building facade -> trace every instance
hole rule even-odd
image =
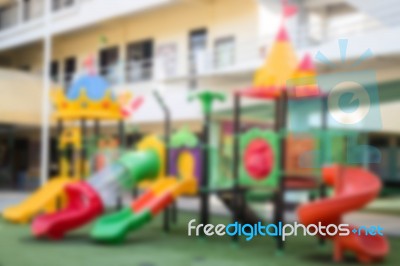
[[[87,71],[88,66],[108,80],[115,92],[129,91],[144,98],[144,104],[131,119],[130,124],[140,127],[141,132],[161,132],[163,116],[152,96],[152,91],[156,89],[161,91],[170,107],[176,127],[184,124],[199,132],[201,125],[201,113],[199,105],[187,103],[187,95],[190,90],[209,88],[230,94],[234,89],[245,87],[250,84],[255,70],[261,65],[277,30],[282,21],[281,1],[273,0],[112,0],[48,0],[49,12],[46,17],[46,0],[1,0],[0,5],[0,66],[42,76],[45,64],[49,66],[49,75],[56,85],[67,89],[76,77]],[[310,52],[313,56],[320,50],[331,63],[340,63],[342,59],[337,43],[337,39],[348,39],[347,62],[354,63],[365,50],[371,49],[375,55],[358,66],[356,70],[373,69],[376,73],[381,97],[382,129],[370,134],[372,144],[379,143],[382,153],[389,158],[397,152],[400,128],[396,124],[393,114],[398,108],[395,101],[398,96],[393,91],[400,86],[399,70],[400,50],[396,38],[400,32],[400,10],[393,0],[382,1],[332,0],[298,0],[290,2],[297,6],[297,14],[287,21],[290,37],[300,54]],[[39,133],[27,133],[27,126],[4,125],[4,128],[15,128],[12,139],[8,133],[1,132],[3,143],[24,143],[33,154],[39,146]],[[38,176],[37,163],[32,157],[20,166],[16,164],[17,158],[12,154],[13,162],[4,162],[7,178],[6,186],[16,186],[18,173],[29,172],[31,176]],[[385,179],[400,183],[400,173],[396,161],[385,159],[378,169]],[[330,74],[348,70],[349,65],[316,62],[320,73]],[[221,121],[229,120],[229,101],[216,106]],[[43,40],[47,33],[51,39],[51,59],[45,62]],[[248,102],[249,113],[265,107]],[[267,116],[255,115],[254,121],[269,123]],[[29,130],[36,132],[38,127],[30,126]]]

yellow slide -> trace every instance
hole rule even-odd
[[[8,208],[3,211],[3,218],[11,222],[18,223],[26,223],[30,221],[34,216],[42,212],[50,213],[55,211],[57,208],[57,202],[61,202],[61,204],[65,204],[64,186],[70,183],[75,181],[74,179],[65,177],[58,177],[53,179],[52,179],[22,202],[19,204]]]

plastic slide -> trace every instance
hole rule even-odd
[[[342,223],[342,216],[347,213],[361,208],[374,199],[378,194],[381,188],[381,184],[380,179],[370,172],[361,168],[355,167],[332,166],[323,169],[323,174],[325,182],[335,187],[335,193],[333,197],[319,200],[300,206],[298,210],[298,214],[300,222],[305,225],[322,223],[322,225],[335,224]],[[366,235],[365,232],[359,235],[356,226],[350,226],[350,235],[346,236],[342,236],[336,235],[331,238],[334,242],[334,261],[341,261],[343,258],[343,252],[350,251],[356,254],[358,261],[367,263],[383,259],[389,253],[389,245],[387,239],[378,234],[374,235]]]
[[[64,188],[67,184],[71,184],[74,180],[70,178],[64,177],[59,177],[52,179],[22,202],[16,206],[12,206],[8,208],[3,211],[3,218],[11,222],[18,223],[26,223],[30,221],[34,216],[40,213],[50,213],[55,212],[57,208],[58,200],[62,199],[64,194]]]
[[[123,188],[130,188],[134,183],[139,182],[145,178],[156,177],[160,164],[159,157],[156,151],[150,149],[145,151],[132,152],[125,154],[116,162],[91,177],[86,181],[77,182],[66,186],[65,190],[68,200],[68,205],[62,210],[55,213],[39,216],[33,221],[31,229],[33,234],[37,237],[47,237],[53,239],[60,239],[69,231],[77,228],[89,222],[103,213],[106,208],[115,204],[117,197]]]
[[[91,232],[91,236],[94,240],[111,243],[115,243],[123,241],[129,232],[140,228],[147,223],[170,204],[179,196],[183,194],[192,194],[196,192],[197,185],[195,178],[179,180],[173,177],[169,177],[161,179],[153,184],[153,185],[128,207],[116,213],[104,216],[97,220]]]

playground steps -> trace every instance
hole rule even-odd
[[[239,222],[243,223],[254,224],[255,224],[262,220],[259,217],[244,200],[239,197],[238,201],[239,209],[243,211],[239,213],[238,218]],[[230,211],[233,212],[235,203],[234,200],[234,192],[231,190],[226,190],[217,192],[219,198]]]

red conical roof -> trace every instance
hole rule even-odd
[[[312,59],[311,55],[308,53],[306,54],[305,54],[300,63],[298,67],[298,70],[301,71],[315,71],[315,67],[313,62]]]
[[[288,33],[287,32],[285,27],[283,26],[281,26],[278,33],[276,37],[276,41],[279,42],[285,42],[289,41]]]

